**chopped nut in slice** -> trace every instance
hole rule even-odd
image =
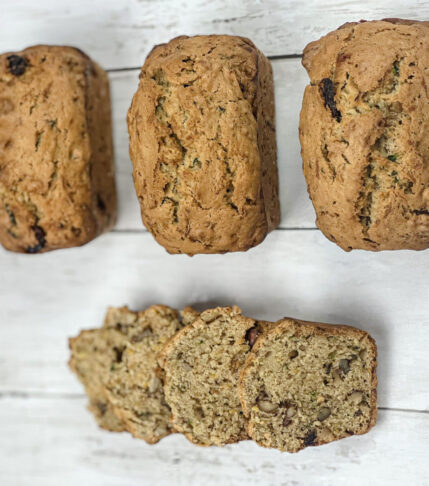
[[[335,437],[334,436],[330,430],[324,427],[318,430],[318,443],[324,443],[332,441]]]
[[[275,411],[278,407],[278,405],[274,403],[270,402],[266,400],[259,400],[257,404],[260,410],[267,413]]]
[[[360,391],[354,391],[349,397],[351,401],[357,405],[362,402],[363,397],[363,393]]]
[[[347,374],[350,370],[350,361],[347,359],[341,359],[339,363],[339,369],[345,374]]]
[[[317,417],[319,421],[323,421],[328,418],[331,414],[331,411],[329,407],[322,407],[319,411]]]
[[[287,417],[291,418],[291,417],[295,416],[297,409],[294,407],[292,406],[287,409],[287,414],[286,412]]]
[[[342,382],[342,379],[340,374],[338,370],[333,370],[332,373],[334,383],[338,385],[339,384]]]

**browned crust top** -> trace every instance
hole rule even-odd
[[[278,224],[279,216],[277,169],[275,161],[274,110],[271,66],[250,40],[241,37],[212,35],[189,37],[182,36],[154,48],[148,56],[140,74],[140,84],[129,111],[130,155],[133,162],[135,187],[140,202],[144,224],[170,253],[221,253],[229,251],[243,251],[261,242],[269,231]]]
[[[40,45],[30,47],[20,52],[11,52],[0,55],[0,139],[5,146],[0,155],[0,241],[6,249],[19,252],[36,253],[62,248],[82,245],[113,225],[116,214],[116,194],[113,169],[113,155],[111,135],[109,85],[106,73],[81,50],[67,46],[49,46]]]
[[[414,249],[421,250],[429,247],[429,117],[429,97],[427,87],[429,83],[429,37],[428,22],[399,19],[387,19],[380,21],[348,23],[305,47],[302,62],[310,77],[310,84],[305,91],[300,121],[300,135],[304,173],[307,180],[308,190],[317,214],[317,224],[326,236],[345,250],[359,249],[374,250]]]

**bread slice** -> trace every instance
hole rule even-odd
[[[127,307],[117,308],[109,308],[103,328],[83,332],[76,338],[69,340],[72,353],[70,365],[84,385],[90,400],[90,408],[101,426],[110,430],[126,430],[149,443],[155,443],[172,431],[169,423],[170,409],[165,402],[162,385],[155,372],[156,364],[156,356],[162,346],[182,325],[177,312],[173,309],[163,306],[153,306],[142,312],[132,312]],[[183,314],[184,321],[191,321],[198,314],[191,309],[184,309]]]
[[[192,442],[198,445],[222,445],[248,438],[245,429],[245,421],[241,407],[237,389],[239,372],[251,347],[267,324],[257,322],[242,315],[238,307],[218,308],[204,311],[197,320],[177,333],[165,346],[159,356],[158,362],[163,371],[165,396],[172,411],[172,425],[178,431],[183,433]]]
[[[248,422],[247,430],[251,438],[260,445],[290,452],[296,452],[308,446],[320,445],[355,434],[364,434],[375,424],[377,414],[376,379],[377,351],[375,341],[364,331],[350,327],[306,322],[285,318],[274,325],[272,329],[260,337],[248,357],[240,375],[239,392],[243,410]]]
[[[112,407],[102,392],[102,379],[116,360],[118,350],[124,346],[125,341],[125,337],[122,333],[115,329],[110,329],[103,328],[99,329],[84,330],[76,337],[69,339],[69,345],[71,352],[69,363],[71,369],[85,387],[85,391],[89,399],[88,409],[91,411],[100,427],[109,431],[120,432],[124,430],[124,425],[114,412]]]

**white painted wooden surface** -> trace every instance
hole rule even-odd
[[[327,485],[356,486],[380,484],[429,485],[428,478],[423,476],[429,438],[429,415],[381,410],[378,425],[369,436],[354,437],[319,448],[308,449],[294,455],[283,454],[277,451],[260,448],[249,441],[220,448],[201,448],[188,443],[184,437],[178,435],[170,436],[153,447],[123,434],[115,434],[98,430],[90,416],[82,413],[85,403],[83,398],[44,398],[7,398],[0,401],[0,424],[2,435],[8,438],[19,436],[21,441],[1,441],[0,452],[3,462],[3,484],[16,486],[40,484],[58,485],[119,486],[125,485],[182,486],[194,485],[202,486],[236,485],[263,486]],[[17,467],[21,472],[17,478]]]
[[[269,56],[300,53],[307,43],[351,20],[397,17],[424,19],[429,18],[429,3],[424,0],[214,0],[77,0],[70,1],[58,0],[2,0],[4,7],[2,14],[6,21],[2,23],[2,34],[0,40],[0,51],[15,50],[36,42],[72,44],[82,48],[107,68],[119,68],[139,66],[152,46],[179,35],[226,33],[250,37]]]
[[[362,485],[429,485],[429,290],[427,282],[429,252],[344,253],[314,229],[314,213],[306,193],[301,167],[297,129],[301,98],[307,78],[299,59],[286,57],[300,52],[305,44],[346,21],[395,16],[429,19],[429,2],[330,0],[289,1],[115,0],[76,1],[43,0],[0,0],[1,31],[0,52],[43,42],[78,45],[111,71],[117,174],[120,208],[116,230],[81,248],[40,255],[18,255],[0,251],[0,485],[202,485]],[[170,437],[151,447],[124,434],[111,434],[98,430],[87,411],[81,387],[67,369],[67,338],[78,331],[101,323],[106,306],[127,304],[136,309],[156,302],[179,307],[193,303],[200,308],[220,304],[237,304],[255,318],[276,319],[284,315],[360,326],[370,331],[379,344],[379,422],[371,433],[292,455],[261,449],[249,442],[221,448],[197,448],[178,436]],[[138,67],[151,46],[179,34],[212,33],[247,34],[269,55],[281,57],[272,61],[275,74],[282,212],[281,228],[270,235],[262,245],[244,254],[187,257],[168,255],[142,227],[132,184],[125,117],[138,77]]]

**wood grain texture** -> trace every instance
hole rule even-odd
[[[427,459],[427,443],[429,439],[429,415],[410,413],[405,414],[393,411],[381,411],[378,426],[365,436],[353,437],[318,448],[310,448],[294,455],[261,448],[249,441],[220,448],[200,448],[189,443],[183,436],[175,435],[165,438],[158,445],[150,446],[125,434],[115,434],[98,430],[80,398],[67,399],[34,398],[27,401],[4,397],[0,402],[0,427],[2,431],[0,454],[3,460],[2,471],[3,485],[55,486],[60,485],[122,486],[145,485],[169,486],[173,484],[183,486],[191,484],[211,486],[218,486],[221,482],[230,486],[296,486],[344,484],[350,486],[388,484],[428,486],[429,466]],[[383,470],[383,481],[376,483],[380,470]],[[413,451],[412,462],[409,462],[409,450]],[[18,456],[20,460],[19,470],[16,460]],[[398,437],[407,437],[402,442]],[[21,441],[15,441],[18,434]]]
[[[1,253],[3,274],[2,299],[9,304],[0,308],[0,320],[9,324],[0,327],[0,341],[2,348],[0,374],[0,390],[22,390],[47,393],[80,392],[81,388],[66,368],[68,336],[75,335],[83,328],[95,327],[101,324],[106,306],[127,304],[136,310],[157,302],[179,308],[189,304],[204,308],[208,306],[237,304],[250,316],[274,321],[286,315],[308,320],[350,324],[369,330],[379,345],[379,406],[429,411],[429,395],[427,357],[429,346],[429,305],[426,270],[429,265],[429,252],[396,252],[372,253],[360,251],[347,254],[324,238],[319,231],[288,230],[271,233],[263,244],[247,252],[223,255],[170,256],[157,244],[149,233],[110,233],[81,248],[60,251],[37,256]]]
[[[278,148],[278,162],[280,185],[280,196],[282,211],[280,228],[315,228],[315,216],[313,208],[308,196],[305,182],[302,172],[298,134],[300,104],[305,87],[308,82],[308,77],[299,59],[273,60],[276,103],[276,117]],[[133,95],[137,88],[139,70],[110,73],[113,108],[114,137],[117,172],[117,180],[119,188],[119,213],[116,228],[122,230],[143,230],[137,198],[135,193],[131,174],[132,170],[128,150],[128,134],[126,122],[126,115]]]
[[[72,2],[52,0],[16,0],[7,3],[6,15],[7,21],[2,23],[2,35],[0,41],[0,51],[17,50],[35,43],[55,43],[76,45],[92,56],[106,68],[138,67],[154,44],[165,42],[178,35],[187,35],[219,33],[249,36],[266,55],[299,54],[307,43],[336,28],[347,21],[365,19],[377,19],[385,17],[398,17],[424,19],[429,18],[429,4],[424,0],[406,2],[399,0],[346,0],[308,0],[304,2],[293,0],[220,0],[209,2],[202,0],[185,1],[175,0],[76,0]]]

